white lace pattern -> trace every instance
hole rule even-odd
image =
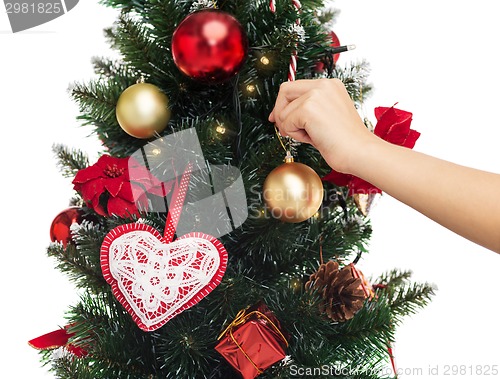
[[[171,318],[188,307],[187,303],[193,300],[197,302],[207,294],[199,294],[212,280],[217,273],[221,264],[218,250],[211,242],[203,238],[194,237],[182,238],[168,244],[164,243],[148,231],[142,230],[134,230],[126,233],[113,240],[109,248],[109,265],[110,273],[117,282],[118,287],[130,306],[145,326],[149,327]],[[193,299],[198,293],[199,299]]]

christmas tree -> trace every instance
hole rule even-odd
[[[388,370],[395,330],[405,316],[427,304],[434,291],[431,285],[410,282],[410,271],[392,270],[369,283],[355,265],[366,251],[371,231],[366,206],[376,189],[332,171],[313,147],[282,138],[268,121],[281,83],[298,78],[339,78],[359,108],[370,91],[366,62],[337,65],[338,40],[331,30],[336,13],[319,0],[238,1],[134,0],[105,0],[104,4],[122,9],[118,22],[105,32],[111,46],[120,52],[121,60],[94,59],[96,80],[72,86],[72,96],[80,106],[82,123],[92,128],[102,142],[102,157],[90,163],[85,153],[57,144],[54,148],[64,175],[72,179],[76,191],[70,207],[54,219],[48,253],[82,292],[80,301],[67,311],[68,326],[33,342],[58,378],[247,378],[329,377],[348,378],[392,377]],[[287,174],[300,178],[305,200],[278,196],[289,191],[280,179]],[[391,108],[376,117],[400,117],[402,112]],[[64,354],[54,354],[45,347],[61,346]],[[409,141],[419,137],[408,127]],[[314,172],[328,180],[321,183]]]

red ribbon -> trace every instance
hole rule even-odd
[[[43,335],[28,341],[28,344],[32,347],[38,350],[44,351],[58,349],[56,348],[64,347],[71,353],[80,358],[85,356],[88,354],[87,351],[80,347],[73,345],[69,343],[70,338],[74,336],[74,333],[69,333],[68,330],[69,326],[57,330]]]
[[[390,342],[388,345],[388,351],[392,367],[395,377],[398,378],[397,372],[397,368],[394,355],[393,352],[393,348]]]
[[[180,180],[180,183],[176,182],[175,185],[172,196],[171,205],[169,208],[164,234],[164,237],[167,243],[172,242],[174,237],[184,202],[186,196],[187,190],[189,183],[192,170],[192,165],[193,164],[189,163],[186,168]]]

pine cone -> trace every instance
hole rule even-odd
[[[361,286],[361,278],[354,278],[350,265],[346,266],[340,270],[337,262],[331,261],[321,265],[316,273],[312,274],[305,287],[310,291],[316,290],[322,295],[324,300],[320,305],[320,312],[326,313],[329,318],[335,321],[342,322],[351,319],[363,306],[365,298],[365,294]]]

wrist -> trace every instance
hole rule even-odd
[[[377,157],[379,157],[386,153],[386,149],[391,148],[388,143],[370,132],[368,132],[363,137],[357,145],[357,146],[353,148],[346,161],[345,172],[359,177],[365,179],[367,172],[368,171],[372,170],[371,164],[375,162]]]

